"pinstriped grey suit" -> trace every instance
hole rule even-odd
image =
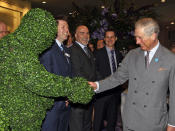
[[[99,82],[99,91],[96,93],[110,89],[124,83],[127,80],[129,80],[129,84],[128,93],[125,104],[124,108],[123,125],[124,131],[165,131],[167,124],[175,125],[175,55],[165,48],[161,44],[153,57],[148,70],[145,69],[144,51],[139,48],[130,51],[122,62],[120,67],[119,67],[117,72],[112,76],[104,80]],[[169,87],[170,93],[169,111],[167,111],[167,91]]]

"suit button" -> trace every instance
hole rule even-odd
[[[136,78],[133,79],[136,80]]]
[[[149,95],[148,91],[147,93],[146,91],[146,95]]]
[[[137,103],[134,102],[131,104],[135,105]]]
[[[152,83],[155,83],[155,81],[152,81]]]
[[[144,108],[148,107],[146,106],[148,105],[144,105]]]
[[[137,93],[137,90],[135,90],[134,93]]]

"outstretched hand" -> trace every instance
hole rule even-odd
[[[94,82],[88,82],[88,83],[95,91],[97,88],[97,84]]]

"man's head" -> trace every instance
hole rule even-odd
[[[65,18],[61,17],[60,17],[56,19],[57,21],[58,27],[57,38],[55,38],[61,42],[61,43],[67,39],[69,34],[69,27],[67,22]]]
[[[114,31],[112,30],[108,30],[105,32],[105,36],[104,39],[105,43],[108,48],[113,49],[116,41],[117,39],[117,38]]]
[[[7,27],[6,24],[0,21],[0,39],[7,35],[8,33]]]
[[[97,49],[100,49],[104,47],[104,40],[98,40],[97,43]]]
[[[95,47],[94,49],[94,44],[90,43],[89,42],[88,46],[92,53],[93,51],[94,53]]]
[[[158,41],[159,27],[158,23],[153,19],[151,18],[143,18],[139,20],[138,20],[135,25],[135,32],[136,44],[140,45],[141,49],[147,51],[151,50],[153,48],[157,45]]]
[[[76,28],[75,37],[76,41],[84,45],[87,45],[89,41],[90,35],[89,36],[89,31],[87,27],[83,25],[81,25]]]

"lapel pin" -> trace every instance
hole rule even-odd
[[[70,57],[70,54],[66,53],[64,54],[66,57]]]
[[[157,58],[154,59],[156,63],[160,60]]]

